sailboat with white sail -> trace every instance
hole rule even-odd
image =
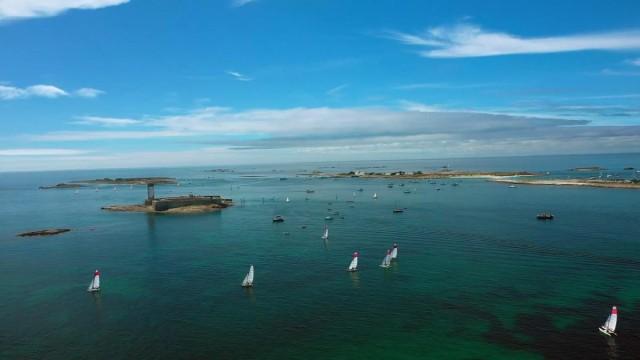
[[[321,238],[324,240],[328,240],[329,236],[329,230],[327,225],[325,225],[323,234]]]
[[[93,277],[87,290],[89,292],[96,292],[100,291],[100,274],[99,270],[96,269],[94,273]]]
[[[357,251],[352,254],[352,260],[347,270],[347,271],[352,272],[353,272],[357,271],[359,252]]]
[[[618,316],[617,307],[613,306],[610,314],[607,319],[603,325],[599,327],[599,331],[606,335],[610,336],[614,336],[617,335],[615,331],[617,324],[617,314]]]
[[[398,254],[398,244],[394,242],[391,254],[391,259],[394,260],[397,258]]]
[[[287,203],[291,202],[290,201],[289,197],[286,197],[285,202]]]
[[[373,199],[377,199],[378,197],[376,192],[375,194],[374,192]]]
[[[242,287],[251,287],[253,286],[254,276],[254,267],[255,266],[251,265],[249,271],[246,275],[242,282]]]
[[[388,249],[387,252],[386,256],[385,256],[381,265],[380,266],[380,267],[385,268],[389,268],[391,263],[391,249]]]

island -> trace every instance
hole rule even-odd
[[[94,184],[117,185],[143,185],[154,184],[158,185],[163,184],[177,184],[178,182],[175,178],[165,177],[143,177],[137,178],[107,178],[88,180],[73,181],[70,183],[77,184]]]
[[[49,189],[74,189],[86,187],[86,185],[74,183],[60,183],[55,185],[49,186],[40,186],[39,189],[44,189],[42,190]]]
[[[48,236],[55,235],[63,233],[68,232],[71,230],[67,228],[55,228],[53,229],[46,229],[33,231],[25,232],[18,234],[17,236],[23,237],[40,236]]]
[[[375,172],[353,171],[345,173],[340,173],[332,175],[332,177],[343,178],[347,177],[364,178],[379,178],[402,179],[432,179],[455,178],[500,178],[509,177],[532,176],[536,176],[537,174],[525,171],[503,171],[483,172],[461,171],[455,171],[444,168],[442,170],[425,172],[419,171],[413,171]]]
[[[218,211],[232,205],[232,200],[223,198],[215,195],[191,195],[173,197],[155,198],[151,192],[149,198],[142,204],[118,205],[110,205],[100,208],[103,210],[121,212],[137,212],[171,214],[191,214]]]
[[[512,184],[533,185],[570,186],[579,186],[592,187],[609,188],[632,189],[640,189],[640,180],[632,179],[633,180],[621,179],[556,179],[503,179],[497,178],[492,180],[496,182],[507,183]]]
[[[570,171],[583,172],[594,172],[607,170],[608,169],[597,166],[592,166],[588,167],[578,167],[570,169]]]

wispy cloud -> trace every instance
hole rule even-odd
[[[0,21],[7,20],[13,20],[42,17],[54,16],[69,10],[76,9],[96,9],[123,4],[130,0],[0,0]]]
[[[231,6],[234,7],[241,7],[246,5],[252,3],[256,2],[258,0],[232,0],[231,2]]]
[[[90,88],[80,88],[74,92],[75,95],[81,97],[90,98],[94,98],[99,96],[105,93],[104,91],[98,89]]]
[[[606,68],[601,71],[601,74],[605,75],[616,76],[640,76],[640,71],[634,71],[618,70]]]
[[[22,99],[32,97],[36,97],[55,98],[69,95],[67,92],[55,86],[41,84],[39,85],[35,85],[24,88],[20,88],[12,86],[0,85],[0,99],[5,100]]]
[[[640,58],[636,58],[634,59],[629,59],[625,62],[627,63],[634,66],[640,66]]]
[[[227,71],[226,73],[231,76],[235,79],[239,81],[252,81],[253,79],[243,74],[236,71]]]
[[[330,96],[334,96],[340,94],[343,90],[349,86],[350,85],[345,83],[332,88],[326,91],[326,94]]]
[[[48,148],[15,148],[11,149],[0,149],[0,156],[66,156],[87,154],[88,151],[72,149]]]
[[[400,90],[406,90],[429,89],[470,89],[488,87],[496,85],[494,84],[462,84],[440,83],[415,83],[411,84],[398,85],[393,89]]]
[[[621,31],[539,37],[523,37],[502,32],[485,30],[478,26],[469,24],[459,24],[452,26],[435,27],[419,34],[411,34],[395,31],[386,31],[383,36],[408,45],[430,48],[419,52],[421,56],[433,58],[477,57],[522,54],[532,54],[595,50],[621,50],[640,49],[640,30],[636,29]]]
[[[34,97],[55,98],[73,96],[88,98],[93,98],[105,93],[103,91],[91,88],[82,88],[70,93],[56,86],[44,84],[33,85],[23,88],[7,85],[0,85],[0,100],[8,100],[25,99]]]
[[[143,121],[125,118],[100,117],[94,116],[83,116],[78,118],[80,119],[71,123],[73,124],[84,125],[92,125],[106,127],[121,127],[139,124]]]

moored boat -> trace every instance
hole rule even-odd
[[[398,244],[394,242],[391,254],[391,259],[394,260],[397,258],[398,254]]]
[[[284,217],[280,215],[277,215],[273,217],[272,221],[275,222],[283,222],[285,221]]]
[[[539,220],[552,220],[554,219],[554,215],[550,213],[546,212],[544,213],[540,213],[536,215],[536,218]]]

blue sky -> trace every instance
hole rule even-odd
[[[0,171],[77,168],[238,164],[245,163],[372,159],[428,158],[640,151],[640,1],[346,1],[222,0],[218,1],[84,0],[0,0]]]

